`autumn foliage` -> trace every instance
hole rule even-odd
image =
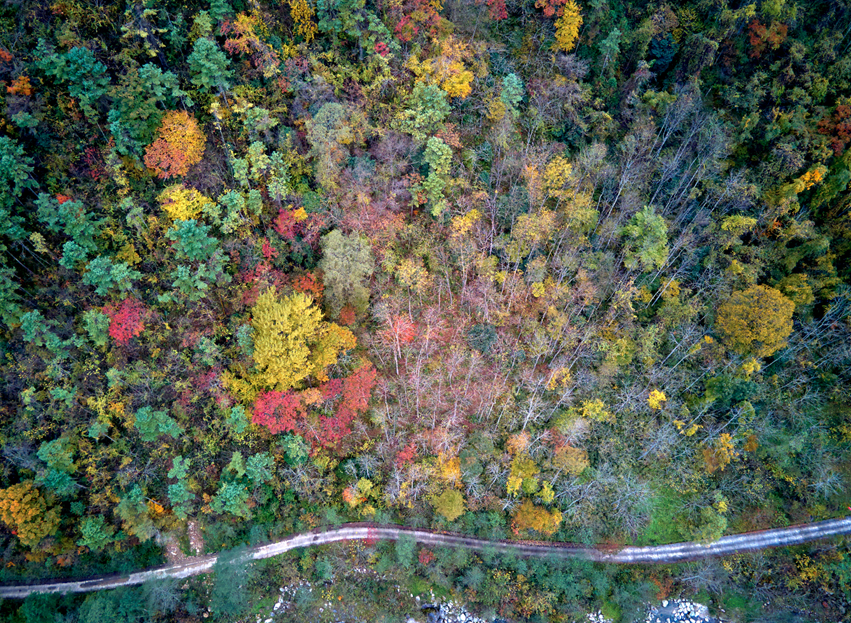
[[[305,410],[297,394],[293,392],[268,391],[260,394],[256,399],[252,416],[252,422],[265,427],[274,434],[296,430],[300,420],[305,415]]]
[[[110,304],[103,307],[103,313],[110,318],[109,335],[120,344],[126,344],[134,337],[140,335],[144,328],[143,316],[146,310],[142,303],[135,298],[129,297],[116,306]]]
[[[204,152],[206,139],[199,127],[195,118],[185,111],[169,111],[164,116],[159,130],[157,139],[147,147],[145,151],[144,162],[147,167],[153,170],[159,178],[166,179],[170,177],[186,175],[190,167],[200,162]]]
[[[45,537],[55,532],[60,523],[59,510],[55,508],[48,510],[46,501],[31,482],[23,482],[0,490],[0,519],[11,528],[25,547],[34,547]]]

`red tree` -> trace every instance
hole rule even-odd
[[[297,422],[304,417],[305,412],[298,395],[292,392],[267,391],[260,394],[256,399],[252,416],[252,422],[266,427],[274,434],[296,430]]]
[[[131,338],[139,335],[144,328],[144,323],[143,318],[145,310],[143,304],[134,298],[131,297],[124,300],[116,307],[110,304],[103,307],[103,313],[110,318],[109,334],[120,344],[127,344]]]

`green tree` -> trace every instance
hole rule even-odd
[[[212,585],[209,606],[211,611],[216,617],[231,621],[237,620],[249,608],[251,595],[249,588],[255,573],[254,566],[244,547],[220,553],[212,571]]]
[[[174,419],[170,417],[166,411],[155,411],[149,406],[144,406],[136,411],[135,416],[134,427],[138,430],[143,441],[150,442],[155,441],[160,435],[167,434],[175,439],[183,433],[183,429]]]
[[[669,250],[667,242],[667,225],[662,217],[655,214],[653,206],[646,206],[635,214],[621,232],[625,236],[624,251],[624,264],[627,268],[647,271],[654,267],[661,268],[667,261]]]
[[[82,538],[77,541],[78,545],[87,547],[96,552],[101,550],[107,546],[113,541],[114,533],[114,528],[106,523],[103,515],[99,515],[92,517],[87,517],[83,520],[81,528]]]
[[[31,176],[33,169],[33,160],[25,154],[23,146],[13,139],[3,135],[0,139],[0,235],[8,237],[13,240],[19,240],[26,237],[26,233],[23,228],[24,221],[22,217],[15,213],[15,206],[25,190],[35,188],[35,182]],[[6,247],[0,241],[0,252]]]
[[[68,93],[80,102],[80,106],[90,120],[95,120],[98,112],[92,107],[101,96],[105,95],[109,84],[109,79],[106,73],[106,66],[95,58],[94,54],[86,48],[80,47],[74,47],[64,54],[57,54],[51,50],[44,40],[40,40],[35,52],[36,66],[46,74],[54,78],[60,83],[68,83]]]
[[[395,121],[395,126],[398,130],[410,134],[419,142],[424,142],[429,137],[439,132],[450,111],[446,93],[436,85],[418,81],[406,101],[406,108],[400,112]]]
[[[768,286],[758,285],[735,293],[719,307],[714,326],[724,341],[731,349],[740,354],[752,354],[758,357],[767,357],[786,345],[786,339],[793,330],[792,316],[796,305],[778,290]]]
[[[354,234],[347,236],[336,229],[322,237],[323,257],[319,265],[324,274],[324,279],[326,302],[332,316],[337,316],[344,305],[350,304],[360,313],[365,312],[369,299],[369,291],[364,282],[373,274],[374,268],[371,246],[366,237]]]
[[[202,90],[209,91],[215,88],[222,94],[230,87],[230,81],[232,77],[232,71],[230,67],[230,61],[219,47],[216,42],[206,37],[202,37],[195,41],[192,52],[187,59],[191,74],[191,82]]]
[[[134,286],[133,282],[141,278],[141,273],[132,269],[126,262],[115,262],[106,256],[98,256],[89,262],[86,267],[86,271],[83,277],[83,283],[94,287],[96,293],[100,296],[105,296],[113,290],[123,293],[131,291]]]
[[[429,175],[421,186],[428,198],[433,216],[439,217],[448,206],[444,193],[451,164],[452,154],[451,148],[438,137],[431,137],[427,142],[424,154],[424,160],[429,164]]]

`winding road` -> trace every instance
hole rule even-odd
[[[402,526],[365,523],[351,523],[332,528],[323,528],[290,536],[272,543],[252,547],[246,550],[245,560],[256,560],[273,557],[294,549],[341,541],[360,540],[366,541],[411,539],[420,544],[466,548],[470,550],[513,554],[526,557],[578,558],[606,563],[635,564],[666,564],[775,547],[794,545],[851,533],[851,517],[727,536],[708,544],[689,542],[657,546],[612,548],[596,547],[556,542],[489,540],[452,533],[415,529]],[[191,558],[185,563],[159,567],[122,576],[105,576],[80,580],[60,580],[39,584],[11,586],[0,586],[0,598],[20,599],[37,592],[46,593],[86,592],[142,584],[148,580],[160,578],[183,578],[211,571],[218,558],[217,553]]]

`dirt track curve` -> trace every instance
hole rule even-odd
[[[508,553],[523,556],[566,558],[573,557],[607,563],[621,563],[664,564],[776,547],[794,545],[845,534],[851,534],[851,517],[782,528],[745,533],[724,537],[709,544],[690,542],[657,546],[612,548],[592,547],[568,543],[497,540],[489,540],[457,534],[414,529],[401,526],[364,523],[352,523],[333,528],[324,528],[290,536],[276,542],[250,548],[246,552],[246,560],[257,560],[272,557],[294,549],[348,540],[396,540],[400,538],[410,538],[421,544],[468,548],[472,550]],[[141,584],[154,578],[181,578],[209,572],[217,560],[216,554],[191,558],[185,563],[159,567],[122,576],[104,576],[82,580],[60,580],[39,584],[11,586],[0,586],[0,598],[23,598],[34,592],[51,593],[85,592]]]

